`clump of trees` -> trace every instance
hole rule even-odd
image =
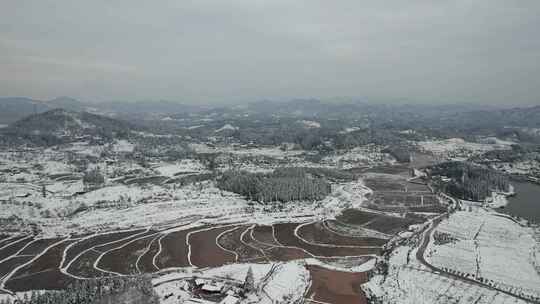
[[[217,184],[220,189],[240,194],[251,200],[262,202],[267,202],[274,201],[285,202],[305,200],[320,200],[327,196],[331,191],[331,185],[325,178],[313,176],[304,168],[280,168],[271,173],[266,174],[260,173],[251,173],[243,171],[227,171],[218,179]]]
[[[331,168],[317,167],[279,167],[274,170],[273,174],[277,176],[295,176],[300,177],[308,175],[312,177],[323,178],[330,180],[337,181],[351,181],[356,179],[358,177],[356,175],[350,172],[345,171]]]
[[[83,183],[86,189],[93,189],[98,188],[105,183],[105,179],[103,175],[100,172],[99,168],[95,168],[86,172],[85,173],[83,177]]]
[[[31,296],[25,295],[23,299],[17,301],[14,303],[27,304],[94,304],[117,303],[153,304],[157,304],[159,300],[153,289],[150,276],[138,276],[136,277],[112,277],[87,280],[77,280],[66,289],[59,291],[32,292]],[[11,304],[11,300],[1,300],[0,304]]]
[[[492,191],[509,191],[509,177],[492,169],[465,162],[458,162],[454,161],[443,163],[430,167],[427,172],[432,181],[433,186],[439,191],[447,193],[458,198],[468,200],[481,201],[490,196]],[[447,178],[450,180],[443,180],[442,176]]]

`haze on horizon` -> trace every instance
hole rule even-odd
[[[67,95],[86,100],[115,100],[167,99],[191,103],[242,102],[267,98],[282,99],[301,97],[331,98],[338,96],[362,97],[371,100],[401,100],[436,103],[475,102],[490,104],[540,104],[540,2],[535,0],[511,1],[502,0],[410,1],[368,1],[360,0],[324,1],[320,0],[290,1],[277,0],[183,1],[166,0],[157,2],[134,0],[103,1],[33,0],[5,0],[0,5],[0,96],[25,96],[44,99]]]

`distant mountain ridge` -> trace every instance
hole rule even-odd
[[[0,144],[17,145],[23,144],[32,145],[51,145],[83,139],[94,139],[109,140],[128,137],[131,131],[141,129],[128,122],[86,112],[78,112],[61,109],[55,109],[44,112],[30,115],[9,125],[8,127],[0,129]]]
[[[86,112],[135,122],[150,121],[160,121],[165,118],[184,119],[195,113],[200,116],[225,117],[232,117],[245,114],[263,117],[275,116],[280,117],[291,117],[295,119],[311,119],[324,118],[338,120],[348,119],[353,120],[370,121],[372,126],[397,128],[406,127],[413,127],[448,128],[457,130],[487,128],[497,125],[536,128],[540,128],[540,106],[507,108],[505,109],[490,107],[483,109],[482,105],[472,104],[412,104],[372,103],[361,101],[328,102],[317,99],[296,99],[289,101],[276,101],[266,100],[247,104],[243,106],[201,106],[162,100],[130,102],[119,101],[95,103],[85,102],[69,97],[60,97],[47,101],[43,101],[22,97],[0,98],[0,124],[9,124],[29,115],[42,113],[57,108],[78,112]]]
[[[85,112],[77,112],[60,109],[55,109],[38,114],[31,115],[9,125],[5,130],[16,130],[20,132],[36,134],[52,134],[57,133],[77,135],[83,135],[85,132],[97,130],[108,130],[112,132],[118,132],[128,130],[134,127],[127,122]]]
[[[95,103],[80,101],[74,98],[64,96],[45,101],[22,97],[0,97],[0,124],[9,124],[29,115],[42,113],[54,109],[63,109],[78,112],[85,112],[113,117],[144,119],[161,118],[162,116],[183,113],[190,113],[200,111],[208,108],[200,106],[181,103],[170,101],[150,101],[128,102],[119,101]]]

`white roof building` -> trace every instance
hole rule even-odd
[[[217,304],[214,302],[208,301],[203,299],[193,298],[190,299],[184,302],[184,304]]]
[[[205,284],[202,286],[202,290],[209,292],[221,292],[224,286],[222,283],[217,283],[213,284]]]

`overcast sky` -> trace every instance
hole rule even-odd
[[[312,97],[325,98],[344,96],[380,100],[403,99],[422,102],[474,102],[508,104],[540,104],[540,1],[536,0],[409,0],[405,1],[321,0],[178,0],[174,1],[104,0],[75,1],[71,0],[0,0],[0,96],[26,96],[43,99],[66,95],[88,100],[129,100],[164,99],[195,103],[248,101],[269,98],[279,99]]]

